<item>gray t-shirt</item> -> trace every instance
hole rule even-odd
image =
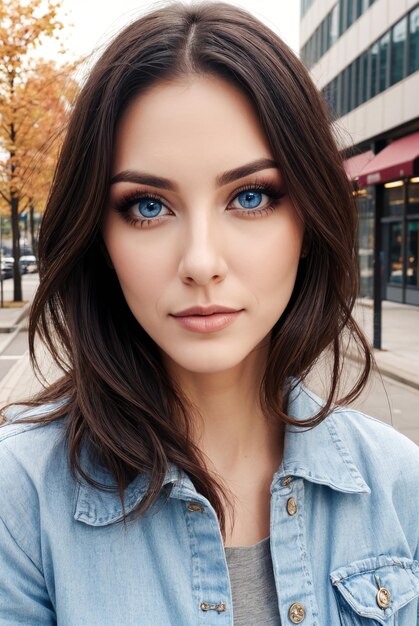
[[[232,590],[234,626],[281,626],[271,556],[269,537],[254,545],[246,547],[226,547],[225,550]]]

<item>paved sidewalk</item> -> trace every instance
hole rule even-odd
[[[382,339],[383,351],[373,351],[381,374],[419,390],[419,308],[385,301],[383,305],[383,328]],[[11,369],[0,383],[0,405],[27,397],[38,390],[40,386],[36,380],[30,366],[27,352]],[[24,328],[27,321],[25,317],[29,311],[29,304],[22,309],[0,309],[0,350],[3,350],[6,344],[10,339],[7,334],[8,330],[15,335],[19,327]],[[372,302],[359,299],[355,312],[355,316],[369,339],[372,340]],[[56,374],[55,369],[52,365],[44,373],[52,380]],[[41,359],[47,367],[49,362],[48,355]]]
[[[419,390],[419,307],[415,307],[392,302],[384,301],[382,312],[382,350],[374,350],[374,355],[381,374],[415,388]],[[373,338],[373,304],[371,300],[359,299],[354,314],[356,319],[372,344]]]

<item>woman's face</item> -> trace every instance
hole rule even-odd
[[[248,99],[237,88],[217,77],[197,76],[156,85],[132,101],[122,117],[117,129],[112,181],[103,229],[104,241],[128,305],[137,320],[159,347],[166,362],[172,368],[197,373],[216,373],[242,366],[260,346],[267,347],[271,329],[282,314],[293,291],[303,238],[303,226],[292,205],[255,111]],[[214,307],[220,309],[231,309],[233,313],[205,311],[206,315],[178,315],[190,307]]]

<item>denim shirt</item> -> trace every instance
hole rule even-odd
[[[157,503],[139,521],[113,524],[122,514],[119,496],[113,491],[101,491],[73,480],[68,469],[64,419],[47,425],[9,424],[0,429],[0,625],[119,626],[233,626],[234,620],[229,576],[219,524],[212,506],[194,487],[190,479],[171,465]],[[287,429],[283,460],[271,483],[270,542],[278,605],[282,626],[301,623],[305,626],[417,626],[419,585],[418,540],[419,510],[419,448],[388,425],[348,408],[337,408],[321,424],[310,430]],[[287,413],[300,420],[315,414],[321,400],[300,385],[292,394]],[[125,510],[131,511],[147,491],[147,476],[138,476],[125,491]],[[84,454],[85,469],[99,481],[114,485],[107,472],[91,465]],[[25,411],[35,414],[47,411],[45,407]]]

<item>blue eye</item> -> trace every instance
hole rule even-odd
[[[162,208],[162,203],[158,200],[148,198],[144,198],[139,200],[137,204],[138,207],[138,211],[142,217],[147,218],[155,217],[161,212]]]
[[[261,204],[263,194],[261,192],[252,190],[247,190],[238,194],[236,198],[242,206],[244,208],[256,208]]]

